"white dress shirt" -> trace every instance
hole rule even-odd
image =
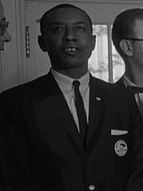
[[[52,73],[63,94],[67,102],[69,108],[72,114],[78,129],[79,132],[79,126],[78,119],[74,102],[74,89],[72,84],[74,80],[78,80],[80,81],[80,85],[79,89],[81,93],[81,95],[83,99],[85,111],[86,111],[87,121],[88,123],[89,109],[89,83],[90,75],[88,71],[82,78],[78,79],[73,79],[56,71],[53,69],[52,68]]]
[[[143,117],[143,93],[136,93],[135,96],[136,101],[140,111],[140,112]],[[133,86],[140,87],[130,81],[127,77],[127,76],[124,75],[123,78],[125,86],[126,88],[129,84],[129,86]]]

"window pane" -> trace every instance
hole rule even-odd
[[[95,48],[89,60],[89,66],[88,64],[89,69],[93,76],[97,77],[106,81],[109,81],[108,68],[108,44],[107,29],[107,25],[93,25],[93,34],[97,35],[96,36],[96,43]]]

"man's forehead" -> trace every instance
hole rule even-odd
[[[135,30],[136,29],[140,29],[143,28],[143,20],[141,19],[136,19],[133,26]]]
[[[47,19],[49,23],[53,22],[54,20],[54,22],[59,21],[62,19],[64,22],[64,20],[68,21],[69,20],[70,22],[71,18],[73,22],[76,21],[74,22],[79,22],[81,21],[87,23],[85,22],[89,22],[89,20],[86,14],[82,11],[78,9],[70,7],[66,8],[60,8],[52,11],[48,14],[47,15]]]
[[[64,19],[65,21],[66,24],[69,20],[70,23],[81,22],[85,23],[86,25],[90,27],[90,28],[92,32],[92,23],[91,19],[87,13],[83,10],[77,7],[70,5],[65,4],[61,4],[61,5],[54,7],[48,11],[42,16],[40,24],[40,29],[42,33],[44,32],[44,28],[47,26],[49,26],[54,22],[60,22],[62,23]]]
[[[143,33],[143,20],[141,19],[136,19],[133,26],[133,29],[137,36],[138,35],[142,35]]]
[[[63,13],[62,16],[64,13],[69,14],[67,13],[71,14],[74,13],[72,14],[77,14],[75,13],[80,14],[84,14],[85,16],[85,14],[82,10],[72,7],[60,7],[60,8],[50,11],[47,15],[47,16],[50,15],[48,16],[53,15],[59,15],[57,14]]]

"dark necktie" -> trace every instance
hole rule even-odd
[[[87,129],[87,122],[86,113],[84,107],[83,100],[79,90],[80,82],[77,80],[73,81],[73,82],[75,97],[75,105],[77,113],[79,123],[79,127],[81,136],[84,146],[85,146],[86,142],[86,136],[85,136],[87,132],[86,133]]]

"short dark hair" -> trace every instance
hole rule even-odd
[[[122,52],[119,45],[120,41],[125,38],[133,38],[135,34],[134,33],[134,26],[136,19],[143,20],[143,9],[139,8],[134,8],[132,9],[128,9],[122,12],[116,17],[114,22],[113,24],[112,33],[112,37],[113,43],[115,47],[118,52],[118,53],[122,55]]]
[[[47,20],[47,15],[53,11],[61,8],[74,8],[79,10],[83,12],[87,17],[89,21],[91,28],[91,32],[92,30],[92,23],[91,19],[87,13],[83,10],[82,9],[71,4],[60,4],[56,6],[45,12],[40,21],[40,30],[42,35],[44,35],[45,25],[45,24]]]

